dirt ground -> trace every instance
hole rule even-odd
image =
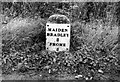
[[[75,76],[65,74],[63,75],[57,75],[56,77],[56,75],[42,74],[34,74],[36,73],[28,74],[22,74],[12,73],[14,74],[6,75],[2,75],[2,80],[74,80],[75,78]]]

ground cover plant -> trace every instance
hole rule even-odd
[[[48,3],[43,3],[34,2],[36,3],[22,2],[14,2],[16,3],[8,2],[2,2],[2,17],[3,15],[2,30],[2,72],[3,76],[9,75],[13,73],[21,74],[23,75],[28,73],[31,76],[38,74],[38,76],[32,79],[61,79],[63,78],[66,79],[71,79],[100,80],[116,80],[120,81],[120,60],[119,37],[119,21],[118,17],[119,13],[119,3],[96,2],[96,3],[91,2],[79,3],[54,3],[56,2]],[[47,51],[45,49],[45,25],[47,21],[47,18],[54,13],[67,15],[66,16],[71,20],[71,34],[70,51],[68,52],[59,52],[59,53]],[[66,78],[68,77],[67,76],[73,76],[71,77]]]

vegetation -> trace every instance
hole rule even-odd
[[[56,75],[65,74],[73,75],[76,77],[73,79],[84,79],[88,80],[92,79],[97,80],[116,80],[120,81],[119,76],[120,78],[120,60],[119,37],[119,33],[120,17],[119,19],[120,14],[119,9],[120,11],[120,3],[118,2],[115,3],[111,2],[82,2],[78,3],[78,2],[65,3],[49,2],[50,3],[44,2],[13,2],[15,3],[9,2],[2,2],[2,8],[1,15],[3,16],[3,20],[2,25],[3,23],[2,32],[2,60],[3,58],[2,70],[3,74],[10,74],[13,72],[24,73],[28,72],[32,70],[52,75]],[[70,52],[59,52],[59,53],[47,51],[45,49],[45,25],[49,16],[53,15],[54,14],[61,14],[65,15],[70,19],[71,23],[71,41]]]

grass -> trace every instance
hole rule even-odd
[[[71,24],[72,25],[71,30],[71,43],[70,52],[58,52],[60,53],[46,51],[45,48],[45,27],[46,21],[43,19],[39,18],[35,19],[29,18],[16,18],[14,19],[13,19],[7,24],[3,27],[2,34],[2,45],[3,43],[2,50],[2,54],[3,62],[2,67],[3,77],[4,79],[8,78],[15,79],[23,79],[27,78],[29,79],[32,77],[28,76],[33,74],[32,79],[77,79],[74,77],[80,75],[84,76],[81,79],[91,78],[97,80],[115,79],[120,81],[119,77],[120,65],[119,63],[118,65],[118,54],[114,50],[115,46],[117,45],[118,33],[118,27],[117,25],[113,25],[110,23],[104,22],[100,20],[98,20],[88,23],[84,23],[77,21]],[[99,72],[99,70],[103,70],[103,73]],[[33,75],[37,73],[36,77]],[[39,77],[39,75],[41,75],[44,77]],[[9,74],[9,76],[6,75]]]

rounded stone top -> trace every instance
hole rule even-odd
[[[64,16],[66,15],[55,14],[53,15],[52,15],[48,18],[47,23],[51,23],[60,24],[70,24],[70,19],[69,21],[68,17]]]

